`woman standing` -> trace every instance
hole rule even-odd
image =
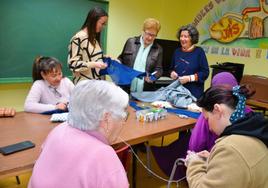
[[[146,18],[143,24],[141,36],[132,37],[127,40],[121,53],[118,58],[121,62],[123,64],[134,69],[142,72],[146,72],[148,75],[143,79],[135,78],[132,82],[130,86],[126,86],[122,87],[127,93],[134,92],[139,92],[153,90],[154,88],[153,82],[161,76],[163,71],[162,67],[163,51],[162,47],[158,44],[155,40],[160,30],[161,26],[159,21],[153,18]],[[149,75],[155,72],[154,78],[156,78],[152,80]]]
[[[175,50],[172,60],[171,67],[171,72],[170,76],[173,80],[178,79],[197,99],[201,96],[204,90],[204,82],[208,77],[209,73],[209,69],[207,59],[204,50],[200,47],[195,46],[198,42],[199,38],[199,34],[197,29],[191,24],[181,27],[177,33],[177,37],[181,45],[182,46]]]
[[[70,69],[73,73],[73,81],[75,84],[82,80],[87,79],[101,79],[101,77],[98,73],[100,69],[104,69],[107,65],[103,61],[103,52],[100,45],[100,34],[103,28],[106,24],[108,19],[108,15],[102,8],[96,7],[90,10],[84,23],[81,28],[81,30],[74,35],[71,40],[69,45],[68,60],[68,64]]]

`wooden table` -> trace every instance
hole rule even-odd
[[[252,99],[247,99],[246,103],[249,105],[264,109],[266,109],[264,110],[268,109],[268,103],[266,102],[261,101]]]
[[[49,120],[50,116],[46,115],[35,114],[23,112],[18,112],[15,117],[11,118],[0,118],[0,147],[7,145],[12,144],[26,140],[30,140],[37,145],[36,147],[28,150],[23,151],[6,156],[0,155],[0,179],[10,176],[16,176],[25,172],[28,172],[32,170],[35,161],[39,155],[41,145],[50,131],[60,123],[51,123]],[[144,142],[150,139],[176,132],[179,130],[185,130],[193,127],[193,126],[196,121],[195,119],[182,119],[175,115],[169,114],[166,119],[151,123],[141,123],[135,120],[135,112],[130,106],[128,110],[130,114],[127,122],[122,131],[120,137],[128,143],[132,145]],[[120,138],[112,145],[116,145],[121,143]]]
[[[149,122],[140,122],[136,120],[135,115],[135,110],[129,106],[128,110],[129,114],[129,118],[120,135],[121,138],[131,145],[133,145],[147,141],[151,139],[167,135],[176,132],[189,129],[192,128],[196,121],[196,119],[189,118],[185,119],[186,118],[181,118],[173,114],[168,113],[167,117],[165,119],[148,123]],[[117,139],[113,145],[118,144],[116,143],[121,143],[121,139]]]
[[[8,145],[27,140],[31,140],[37,146],[31,149],[5,156],[0,153],[0,179],[10,176],[16,176],[22,173],[27,172],[32,170],[35,161],[39,155],[41,145],[50,131],[58,124],[49,122],[50,116],[44,115],[21,112],[18,112],[15,117],[11,118],[0,118],[0,147]]]

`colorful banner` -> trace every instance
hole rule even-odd
[[[193,23],[199,31],[200,35],[199,43],[208,54],[215,54],[229,56],[235,56],[249,58],[255,57],[256,58],[267,58],[267,51],[263,49],[268,49],[268,3],[264,0],[211,0],[202,8],[195,18]]]
[[[212,46],[202,45],[201,46],[204,50],[206,54],[217,55],[228,56],[244,58],[265,59],[268,59],[268,50],[264,49],[253,48],[235,47],[216,46]]]

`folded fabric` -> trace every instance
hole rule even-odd
[[[182,85],[178,80],[176,80],[166,87],[163,87],[155,91],[137,92],[135,92],[131,93],[131,96],[140,101],[145,102],[163,101],[167,101],[169,102],[176,107],[181,108],[187,108],[188,105],[196,101],[196,98],[191,94],[189,90]]]
[[[56,110],[46,111],[40,114],[49,115],[57,113],[65,113],[69,111],[67,110],[54,109]]]
[[[104,58],[104,62],[107,63],[108,66],[104,69],[100,70],[99,74],[102,75],[109,75],[115,84],[120,85],[130,85],[132,80],[136,77],[142,78],[142,77],[146,76],[146,73],[144,72],[137,71],[129,67],[122,64],[115,60],[113,60],[110,58]]]
[[[171,108],[167,108],[167,110],[166,108],[167,112],[172,113],[174,113],[178,115],[184,115],[188,117],[195,118],[193,119],[198,119],[198,117],[199,117],[201,113],[199,112],[193,112],[185,109],[181,109],[175,108],[177,109]]]
[[[64,113],[58,113],[52,114],[51,119],[50,117],[50,121],[55,122],[62,122],[67,121],[68,116],[68,112]]]
[[[143,107],[140,106],[136,103],[138,102],[133,101],[129,101],[129,105],[135,110],[137,111],[140,110],[147,109],[150,107],[145,107],[147,106]]]

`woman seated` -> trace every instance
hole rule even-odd
[[[56,58],[48,57],[37,57],[35,60],[33,65],[32,76],[34,82],[29,92],[24,105],[24,109],[26,112],[41,113],[47,113],[50,111],[57,111],[55,110],[63,111],[67,111],[67,105],[69,101],[70,94],[74,86],[72,82],[67,78],[62,76],[62,66],[60,62]]]
[[[249,86],[238,86],[232,87],[224,85],[210,87],[197,102],[198,106],[201,107],[205,118],[209,123],[209,129],[215,133],[219,137],[211,151],[211,153],[204,151],[197,153],[191,152],[186,156],[187,174],[187,180],[189,184],[189,187],[197,187],[210,188],[214,187],[221,188],[231,187],[240,188],[261,188],[268,187],[268,176],[267,172],[268,166],[268,120],[264,118],[262,114],[253,112],[245,113],[245,106],[246,98],[250,97],[253,93]]]
[[[192,131],[185,134],[180,134],[180,138],[169,145],[164,147],[153,147],[151,148],[154,155],[158,164],[164,173],[169,177],[174,164],[177,158],[185,158],[188,150],[192,151],[197,152],[205,150],[210,151],[213,146],[215,145],[215,141],[218,137],[216,134],[209,130],[209,123],[204,117],[203,113],[201,113]],[[228,85],[231,87],[237,86],[238,84],[235,77],[231,73],[227,72],[221,72],[217,74],[212,78],[211,86]],[[178,167],[174,176],[173,179],[178,179],[184,177],[186,173],[186,168],[183,166],[178,166]],[[248,113],[252,111],[249,107],[245,107],[245,113]]]
[[[69,106],[69,114],[67,122],[58,125],[48,136],[42,147],[42,151],[38,159],[35,164],[29,186],[35,188],[51,188],[58,187],[83,188],[87,187],[106,188],[125,188],[129,186],[125,170],[116,154],[114,150],[110,145],[117,139],[127,116],[126,110],[129,97],[122,89],[110,82],[99,80],[83,80],[77,84],[72,93]]]
[[[189,143],[189,148],[187,149],[192,151],[197,152],[205,150],[210,151],[213,146],[214,146],[215,142],[215,141],[218,137],[216,134],[209,130],[209,127],[208,122],[205,118],[203,114],[204,113],[201,113],[193,130],[192,131]],[[231,73],[227,72],[223,72],[216,74],[213,78],[211,84],[212,86],[223,85],[228,85],[231,87],[237,86],[238,84],[236,79]],[[245,107],[245,113],[248,113],[252,111],[249,107]]]

